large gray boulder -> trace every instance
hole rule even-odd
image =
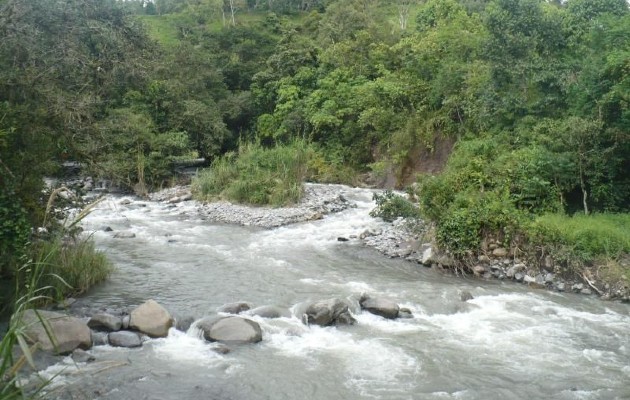
[[[360,300],[360,304],[362,309],[367,311],[373,314],[381,316],[388,319],[394,319],[398,317],[400,308],[398,304],[388,299],[384,298],[375,298],[363,295]]]
[[[262,341],[262,330],[257,322],[244,318],[235,316],[230,316],[226,317],[207,317],[196,323],[197,328],[201,329],[206,340],[213,342],[218,342],[228,344],[237,344],[256,343]]]
[[[139,306],[131,312],[129,327],[144,333],[152,337],[167,337],[169,328],[173,326],[173,319],[169,312],[155,301],[153,300],[148,300],[148,301]]]
[[[142,346],[142,341],[140,337],[137,333],[129,331],[118,331],[109,333],[108,338],[110,346],[118,347],[133,348]]]
[[[32,343],[39,342],[42,349],[60,354],[67,354],[72,352],[75,348],[88,349],[92,346],[91,334],[90,330],[85,322],[77,318],[63,314],[49,311],[38,310],[37,315],[35,310],[28,310],[24,312],[23,319],[27,339]]]
[[[350,313],[348,304],[342,300],[337,298],[324,300],[313,303],[308,306],[304,314],[305,316],[305,322],[322,326],[341,325],[351,325],[357,322]]]
[[[88,322],[88,327],[92,329],[103,331],[119,331],[122,327],[122,318],[105,313],[97,313],[92,316]]]
[[[280,307],[271,305],[267,305],[265,306],[261,306],[247,312],[247,315],[258,316],[264,318],[274,319],[275,318],[284,318],[282,317],[290,318],[291,314],[289,310],[285,308]]]

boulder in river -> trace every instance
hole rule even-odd
[[[254,321],[245,318],[234,316],[226,317],[208,317],[199,321],[196,325],[203,333],[205,339],[212,342],[218,342],[226,344],[237,344],[256,343],[262,341],[262,331],[259,324]]]
[[[88,322],[88,327],[92,329],[103,331],[119,331],[122,327],[122,318],[106,313],[97,313],[92,316]]]
[[[251,310],[247,312],[248,315],[257,316],[264,318],[268,318],[270,319],[286,317],[287,318],[291,317],[291,314],[289,310],[281,307],[270,305],[265,306],[261,306]]]
[[[173,326],[173,319],[169,312],[160,305],[155,300],[148,300],[148,301],[139,306],[131,312],[129,325],[131,328],[147,334],[152,337],[167,337],[169,328]]]
[[[42,349],[46,351],[51,351],[60,354],[67,354],[72,352],[75,348],[88,349],[92,346],[91,334],[90,330],[85,322],[77,318],[63,314],[49,311],[37,310],[26,310],[23,315],[23,321],[28,340],[33,343],[39,342]]]
[[[361,308],[373,314],[381,316],[388,319],[394,319],[398,317],[400,307],[397,303],[385,298],[371,297],[367,295],[363,295],[360,300]]]
[[[140,337],[137,333],[129,331],[118,331],[109,333],[108,338],[110,345],[116,347],[123,347],[127,348],[142,347],[142,341]]]
[[[250,310],[252,306],[248,303],[244,302],[236,302],[234,303],[229,303],[222,306],[217,309],[217,312],[220,312],[230,314],[239,314],[244,311]]]
[[[307,324],[314,324],[322,326],[341,325],[351,325],[357,322],[350,313],[348,304],[342,300],[337,298],[336,298],[316,302],[309,305],[304,313]]]

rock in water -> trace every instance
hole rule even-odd
[[[92,316],[88,322],[88,327],[96,330],[107,331],[119,331],[122,327],[122,318],[118,317],[105,313],[97,313]]]
[[[81,349],[76,349],[72,352],[71,356],[73,360],[74,361],[78,363],[81,362],[88,362],[95,361],[95,357],[92,355]]]
[[[237,302],[233,303],[225,304],[217,309],[217,312],[221,312],[231,314],[239,314],[244,311],[250,310],[251,308],[250,304],[245,302]]]
[[[130,313],[130,326],[131,328],[147,334],[152,337],[167,337],[169,328],[173,326],[173,319],[167,310],[165,309],[154,300],[148,300],[148,301],[139,306]]]
[[[196,319],[194,317],[190,316],[187,316],[183,317],[176,317],[175,320],[175,328],[180,331],[185,332],[189,329]]]
[[[287,318],[291,317],[289,310],[284,308],[270,305],[266,306],[261,306],[247,312],[248,315],[259,316],[263,318],[269,318],[269,319],[286,317]]]
[[[49,311],[38,310],[37,312],[33,310],[28,310],[24,312],[23,319],[28,340],[33,343],[39,342],[43,350],[55,352],[59,354],[68,354],[77,348],[88,349],[92,346],[91,333],[86,323],[80,319],[63,314]],[[46,326],[42,325],[42,321]],[[47,334],[50,333],[51,337]]]
[[[400,308],[398,314],[398,318],[407,319],[412,318],[414,317],[412,312],[410,309],[406,308]]]
[[[120,331],[116,332],[111,332],[108,336],[110,346],[119,347],[124,347],[129,348],[140,347],[142,346],[142,342],[140,337],[137,333],[129,331]]]
[[[119,233],[115,233],[113,237],[116,238],[123,239],[134,238],[136,237],[135,233],[129,232],[117,232]]]
[[[307,324],[314,324],[322,326],[339,325],[351,325],[357,322],[350,313],[348,304],[340,299],[334,298],[313,303],[309,305],[305,313]]]
[[[465,290],[460,293],[460,300],[463,302],[474,299],[473,295],[469,292],[470,291]]]
[[[360,302],[361,308],[373,314],[381,316],[388,319],[394,319],[398,317],[399,312],[399,308],[398,304],[388,299],[382,298],[372,298],[365,295],[361,297]]]
[[[218,342],[228,344],[237,344],[256,343],[262,341],[262,331],[258,323],[254,321],[240,317],[232,316],[227,317],[213,317],[205,318],[197,323],[197,327],[202,330],[205,339],[212,342]]]

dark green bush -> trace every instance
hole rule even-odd
[[[436,237],[439,244],[450,250],[457,255],[463,255],[470,251],[476,252],[480,247],[481,239],[488,234],[497,234],[508,245],[526,218],[525,214],[516,208],[507,196],[500,196],[493,192],[485,193],[469,192],[459,194],[448,210],[444,213],[437,226]]]

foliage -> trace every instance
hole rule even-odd
[[[2,254],[0,262],[0,279],[13,276],[15,272],[15,267],[23,258],[30,234],[30,226],[27,213],[14,199],[9,193],[1,192],[0,195],[0,254]]]
[[[200,172],[193,182],[193,189],[197,198],[204,200],[220,198],[247,204],[280,206],[295,203],[301,198],[303,191],[303,182],[307,174],[307,164],[312,151],[308,144],[303,141],[296,141],[288,145],[281,145],[268,149],[256,144],[242,144],[238,153],[229,153],[215,160],[209,168]]]
[[[412,202],[397,194],[389,190],[387,190],[381,194],[374,192],[373,199],[376,203],[376,208],[370,212],[370,216],[375,217],[379,217],[388,222],[393,222],[396,218],[417,219],[421,216],[418,209]]]

